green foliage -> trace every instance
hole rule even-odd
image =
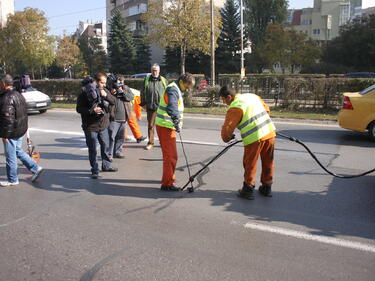
[[[144,39],[145,39],[145,35],[141,32],[137,32],[134,36],[134,41],[136,48],[136,56],[134,66],[135,64],[135,72],[138,73],[146,73],[150,71],[151,66],[150,62],[151,58],[151,53],[149,44],[146,43]]]
[[[375,15],[370,15],[372,16],[355,19],[341,28],[339,36],[329,42],[324,52],[323,57],[324,62],[346,67],[351,69],[353,71],[375,71]]]
[[[203,0],[187,0],[183,1],[177,0],[167,0],[161,5],[159,0],[150,0],[147,13],[144,14],[143,19],[149,26],[148,40],[157,44],[162,48],[169,48],[174,49],[178,48],[180,51],[180,72],[185,73],[185,61],[187,53],[193,50],[196,50],[206,54],[210,54],[210,11],[207,3]],[[217,39],[218,33],[218,28],[221,24],[219,14],[216,13],[215,20],[215,34]]]
[[[306,34],[294,30],[284,25],[276,24],[268,25],[266,35],[262,43],[258,46],[257,51],[260,56],[269,68],[273,69],[273,65],[280,62],[284,74],[287,68],[293,73],[299,68],[311,64],[320,57],[320,49],[313,40],[309,39]]]
[[[244,17],[245,21],[246,31],[251,42],[252,42],[253,52],[250,59],[251,63],[251,68],[258,72],[262,71],[264,64],[261,57],[257,54],[257,48],[262,42],[265,36],[266,32],[267,26],[272,23],[282,23],[286,19],[287,13],[288,1],[284,0],[244,0],[245,10]]]
[[[240,57],[241,43],[240,20],[239,8],[235,0],[227,0],[225,3],[224,8],[220,9],[220,13],[222,22],[222,26],[219,38],[218,39],[218,47],[215,52],[217,65],[217,71],[220,73],[234,73],[239,71],[240,67]]]
[[[108,52],[110,67],[111,72],[115,73],[128,74],[134,74],[135,70],[136,49],[133,39],[132,34],[127,25],[119,10],[115,9],[112,17],[110,21],[110,31],[108,39]]]
[[[70,36],[64,36],[64,37],[60,39],[58,43],[58,47],[56,53],[56,64],[62,68],[69,73],[69,78],[72,78],[72,70],[74,70],[81,62],[82,64],[82,58],[80,55],[80,50],[78,46],[77,41],[75,40]]]
[[[358,92],[374,84],[375,83],[375,79],[356,79],[334,78],[304,79],[298,78],[290,78],[284,80],[284,88],[285,90],[282,97],[282,103],[283,107],[293,110],[297,110],[302,108],[319,109],[324,110],[337,109],[341,107],[343,98],[342,95],[343,92]]]
[[[78,39],[78,44],[83,60],[87,66],[89,75],[94,75],[98,72],[107,72],[106,54],[101,44],[101,40],[98,38],[88,36],[85,34]]]
[[[204,74],[208,75],[210,72],[210,56],[207,55],[197,50],[192,50],[186,55],[185,67],[187,72],[194,73]],[[180,49],[176,48],[175,49],[167,48],[165,53],[164,60],[166,68],[166,73],[174,73],[178,72],[181,57],[180,54]]]
[[[53,46],[54,38],[48,35],[48,21],[43,12],[33,8],[27,8],[23,11],[19,11],[14,14],[9,16],[7,24],[0,32],[0,58],[4,73],[5,72],[16,74],[17,70],[23,67],[23,71],[31,73],[34,78],[37,69],[42,77],[42,70],[50,65],[54,61]]]

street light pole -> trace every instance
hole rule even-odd
[[[210,0],[210,5],[211,23],[211,34],[210,38],[211,50],[211,86],[214,86],[215,84],[215,51],[214,32],[214,5],[213,0]]]
[[[243,35],[243,0],[240,0],[240,25],[241,43],[241,75],[241,79],[243,79],[245,75],[244,66],[244,53],[243,46],[244,48]]]

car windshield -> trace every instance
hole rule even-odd
[[[375,90],[375,84],[373,85],[368,88],[367,88],[359,93],[362,95],[364,95],[370,92]]]

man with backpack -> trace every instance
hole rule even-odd
[[[0,137],[2,138],[4,146],[4,151],[6,158],[7,182],[0,182],[0,186],[14,186],[19,184],[19,180],[17,176],[17,158],[20,159],[27,169],[33,173],[31,180],[33,182],[37,179],[43,170],[43,168],[34,162],[26,152],[22,148],[22,136],[27,132],[28,126],[27,105],[24,97],[18,92],[13,89],[13,78],[9,75],[5,75],[0,82]]]
[[[110,117],[111,107],[115,105],[115,97],[105,88],[107,80],[105,73],[98,73],[95,77],[95,81],[90,80],[90,78],[85,78],[83,81],[84,86],[77,100],[77,112],[81,114],[82,122],[82,128],[85,134],[86,142],[88,149],[89,159],[91,167],[91,178],[95,179],[99,179],[99,169],[97,161],[97,148],[96,141],[98,140],[100,145],[102,164],[102,172],[117,172],[118,169],[113,167],[111,161],[109,154],[109,141],[108,128],[110,123],[109,119]]]

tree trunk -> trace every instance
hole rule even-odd
[[[181,46],[180,63],[180,74],[184,74],[185,72],[185,68],[186,52],[186,48],[184,44]]]

